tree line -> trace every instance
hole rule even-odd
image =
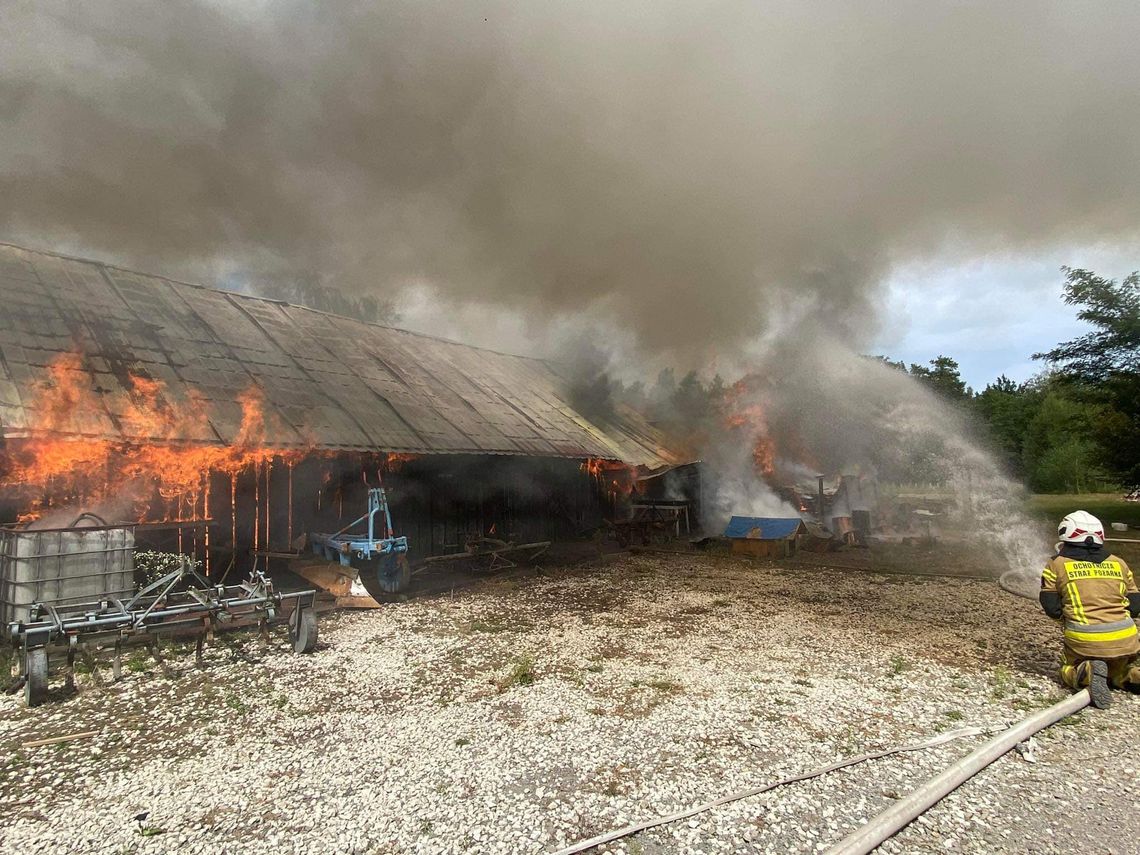
[[[977,392],[969,388],[961,377],[955,359],[941,354],[924,366],[883,361],[909,374],[961,409],[1010,470],[1037,492],[1078,492],[1115,489],[1140,484],[1140,274],[1134,273],[1120,281],[1108,279],[1088,270],[1065,268],[1064,301],[1078,308],[1078,317],[1092,326],[1090,332],[1033,356],[1044,365],[1041,374],[1019,384],[1002,375]]]
[[[960,411],[979,440],[990,447],[1009,472],[1037,492],[1080,492],[1113,490],[1140,484],[1140,272],[1116,282],[1084,269],[1065,268],[1064,301],[1078,309],[1077,316],[1091,325],[1089,333],[1033,356],[1043,364],[1040,374],[1020,384],[1002,375],[977,392],[962,379],[957,360],[942,354],[924,364],[907,364],[881,356],[868,357],[913,377]],[[719,374],[706,384],[695,370],[679,378],[667,367],[652,385],[639,382],[626,386],[605,378],[604,396],[624,400],[663,426],[696,425],[721,412],[729,389]],[[937,466],[924,466],[924,449],[917,448],[906,451],[907,469],[937,480]]]

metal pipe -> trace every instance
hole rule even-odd
[[[967,780],[1037,732],[1085,708],[1090,702],[1089,690],[1085,689],[1058,703],[1027,718],[992,738],[905,797],[895,803],[826,851],[825,855],[866,855]]]
[[[36,559],[67,557],[85,555],[96,555],[109,553],[134,551],[136,546],[110,547],[103,549],[63,552],[43,553],[28,555],[11,554],[4,556],[14,561],[26,561]],[[88,575],[106,575],[102,573]],[[69,576],[66,578],[83,578]]]

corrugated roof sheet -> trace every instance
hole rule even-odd
[[[180,439],[216,443],[231,443],[241,425],[240,397],[252,387],[261,389],[276,434],[268,440],[277,446],[420,453],[481,453],[611,459],[653,467],[677,462],[658,432],[634,411],[618,404],[612,423],[594,424],[571,406],[557,365],[542,360],[500,353],[274,301],[192,285],[90,261],[0,244],[0,422],[6,437],[20,436],[33,422],[29,408],[48,367],[66,353],[77,353],[107,411],[78,414],[69,433],[112,439],[131,439],[113,416],[129,394],[130,374],[161,380],[167,393],[185,400],[191,390],[203,399],[210,415],[207,430]]]
[[[737,516],[732,516],[723,534],[726,538],[741,539],[776,540],[791,538],[806,528],[800,518],[764,518]]]

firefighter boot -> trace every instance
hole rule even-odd
[[[1088,670],[1088,684],[1092,705],[1099,709],[1107,709],[1111,704],[1112,699],[1108,680],[1108,664],[1101,660],[1087,660],[1080,665]],[[1084,674],[1079,675],[1084,678]]]

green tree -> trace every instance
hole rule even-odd
[[[678,385],[672,399],[673,403],[674,418],[682,424],[691,427],[695,427],[703,423],[710,413],[708,393],[695,371],[690,371],[682,379]]]
[[[907,367],[904,361],[899,360],[895,361],[884,355],[875,355],[871,356],[864,356],[864,358],[883,364],[883,365],[905,373],[907,372]]]
[[[674,371],[670,366],[660,371],[655,384],[649,392],[648,406],[650,418],[655,421],[670,421],[673,417],[672,407],[677,388]]]
[[[1029,425],[1035,416],[1044,396],[1043,387],[1045,380],[1019,384],[1002,375],[975,396],[973,403],[976,413],[999,455],[1011,471],[1024,475],[1024,444]]]
[[[940,355],[928,363],[930,368],[912,363],[910,367],[910,374],[921,381],[938,393],[952,400],[960,401],[971,397],[972,391],[961,378],[959,364],[953,359],[944,355]],[[889,365],[894,365],[888,360],[883,360]]]
[[[639,411],[644,411],[647,403],[647,394],[645,390],[645,385],[643,381],[637,380],[627,387],[622,386],[614,393],[623,401],[631,407]]]
[[[727,404],[727,387],[721,375],[717,373],[709,385],[707,393],[710,415],[719,425],[722,421]]]
[[[261,278],[254,283],[254,290],[262,296],[283,301],[337,315],[354,318],[371,323],[394,324],[399,323],[399,316],[390,302],[379,299],[374,295],[351,293],[323,282],[314,276],[301,277]]]
[[[1066,277],[1064,296],[1066,303],[1080,307],[1077,317],[1092,325],[1093,330],[1034,357],[1050,362],[1072,386],[1073,394],[1099,413],[1085,437],[1096,442],[1100,450],[1099,458],[1113,475],[1128,484],[1140,484],[1140,273],[1135,272],[1119,282],[1082,269],[1063,268]]]
[[[1098,276],[1090,271],[1065,267],[1064,301],[1068,304],[1082,307],[1076,316],[1094,327],[1092,331],[1043,353],[1035,354],[1034,359],[1043,359],[1058,366],[1066,374],[1093,383],[1104,382],[1119,374],[1140,374],[1140,271],[1134,272],[1120,282]]]
[[[1100,486],[1104,479],[1104,473],[1099,465],[1099,450],[1093,436],[1093,426],[1102,415],[1101,408],[1072,398],[1065,394],[1065,388],[1062,384],[1047,391],[1026,427],[1023,448],[1024,467],[1031,487],[1038,492],[1085,492]]]

